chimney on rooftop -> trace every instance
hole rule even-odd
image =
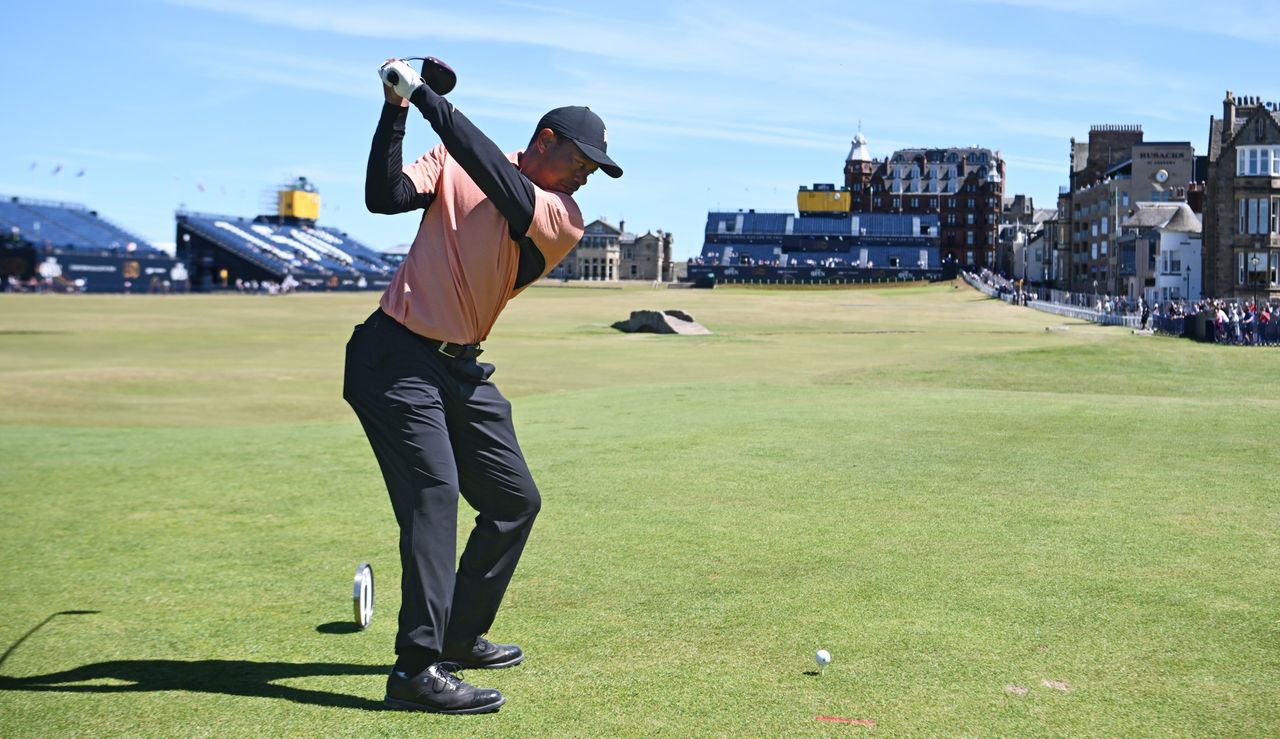
[[[1226,144],[1229,140],[1234,129],[1235,115],[1235,102],[1231,91],[1227,90],[1223,103],[1223,124],[1221,134],[1222,143]]]

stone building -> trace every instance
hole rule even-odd
[[[1235,99],[1231,91],[1226,92],[1221,120],[1211,118],[1204,218],[1204,279],[1207,294],[1215,297],[1260,298],[1280,298],[1280,229],[1277,221],[1280,208],[1280,106],[1254,98]]]
[[[1144,142],[1141,125],[1096,125],[1091,127],[1087,143],[1071,139],[1070,189],[1059,196],[1059,211],[1069,222],[1070,260],[1059,286],[1071,291],[1140,297],[1155,285],[1155,275],[1150,268],[1154,263],[1117,248],[1121,222],[1140,202],[1165,202],[1186,201],[1190,187],[1196,179],[1196,158],[1190,142]]]
[[[623,232],[619,241],[621,252],[619,267],[620,279],[669,282],[674,281],[672,252],[673,242],[673,235],[662,230],[655,232],[651,231],[639,236]]]
[[[673,235],[662,230],[638,235],[625,231],[625,220],[616,227],[601,218],[586,225],[583,236],[569,253],[548,275],[549,279],[602,281],[635,280],[670,282],[674,280],[672,259]]]

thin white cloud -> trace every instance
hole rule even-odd
[[[1211,4],[1199,0],[961,0],[967,4],[1008,6],[1110,19],[1126,26],[1147,27],[1199,34],[1211,34],[1274,46],[1280,43],[1277,31],[1280,26],[1280,7],[1273,3],[1236,0],[1217,0]]]
[[[1071,54],[991,44],[985,39],[953,41],[941,34],[902,30],[796,12],[790,22],[702,4],[681,7],[665,15],[657,8],[651,20],[623,24],[604,16],[519,3],[462,11],[366,4],[355,6],[285,0],[168,0],[180,5],[235,15],[257,23],[345,35],[539,45],[559,51],[601,58],[597,63],[568,63],[540,88],[537,80],[514,91],[497,80],[466,78],[465,98],[481,101],[486,110],[509,106],[505,117],[539,115],[547,100],[572,93],[591,101],[595,109],[633,117],[659,110],[681,111],[664,130],[688,130],[711,138],[722,127],[730,140],[768,143],[779,138],[726,125],[721,122],[752,119],[771,125],[831,130],[849,126],[849,108],[856,104],[866,112],[859,117],[891,120],[896,111],[919,107],[921,90],[954,90],[958,106],[1027,108],[1122,99],[1134,79],[1160,79],[1141,65],[1086,53]],[[344,63],[241,50],[207,54],[217,76],[351,96],[368,94],[367,74]],[[1019,132],[1005,129],[997,118],[993,132]],[[849,39],[856,39],[856,53],[851,53]]]

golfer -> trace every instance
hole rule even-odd
[[[525,151],[505,154],[404,61],[391,60],[382,66],[385,101],[373,138],[366,176],[366,205],[372,212],[388,214],[425,210],[409,251],[372,315],[355,329],[347,345],[344,396],[358,416],[380,466],[399,528],[402,600],[395,649],[397,658],[387,683],[385,703],[394,708],[456,714],[491,712],[505,702],[498,690],[476,688],[452,674],[459,669],[503,668],[521,663],[524,654],[517,645],[491,643],[486,638],[540,508],[540,495],[517,443],[508,402],[489,379],[495,366],[477,361],[483,343],[507,302],[561,261],[582,236],[585,224],[572,196],[598,168],[615,178],[623,172],[606,153],[606,130],[601,118],[585,107],[556,108],[541,118]],[[411,164],[403,165],[401,147],[410,104],[423,115],[443,141]],[[456,557],[458,495],[479,513],[459,562]]]

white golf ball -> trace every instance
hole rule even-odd
[[[818,665],[824,667],[830,663],[832,659],[831,655],[826,649],[818,649],[815,655],[815,659]]]

